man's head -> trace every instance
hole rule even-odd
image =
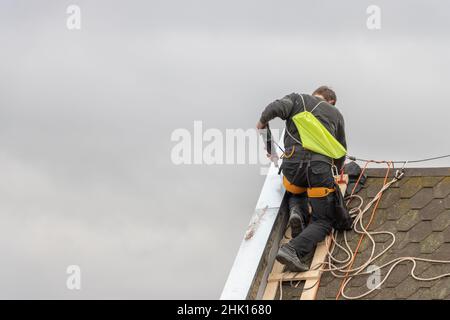
[[[335,106],[337,99],[335,92],[330,88],[326,86],[322,86],[320,87],[314,91],[312,95],[323,99],[329,103]]]

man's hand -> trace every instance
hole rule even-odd
[[[267,154],[267,156],[270,160],[272,162],[276,165],[274,166],[278,168],[278,164],[279,158],[277,154],[278,153],[273,153],[275,154],[270,155],[272,154]]]
[[[263,124],[262,122],[258,121],[257,125],[256,123],[256,128],[259,130],[261,130],[267,127],[267,124]]]

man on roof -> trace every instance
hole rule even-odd
[[[267,129],[269,121],[277,117],[286,121],[286,129],[284,137],[285,151],[280,169],[283,173],[283,183],[289,195],[288,201],[290,217],[289,222],[292,232],[292,239],[280,248],[276,257],[279,262],[287,266],[290,271],[301,272],[308,270],[307,260],[313,252],[317,243],[323,240],[331,231],[336,222],[335,209],[335,184],[333,172],[333,167],[339,171],[345,162],[346,144],[343,116],[335,106],[337,100],[335,92],[327,86],[321,86],[310,95],[293,93],[271,103],[264,110],[257,124],[257,130]]]

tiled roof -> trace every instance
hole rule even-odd
[[[395,258],[405,256],[412,256],[430,259],[445,260],[450,260],[450,168],[423,168],[419,169],[408,169],[404,178],[392,186],[384,194],[377,210],[375,218],[369,231],[385,230],[393,232],[396,236],[396,243],[388,252],[374,263],[380,265]],[[388,279],[380,289],[368,295],[365,299],[450,299],[450,277],[431,281],[420,281],[413,279],[410,275],[413,262],[406,262],[397,266]],[[358,194],[363,197],[365,204],[372,199],[381,188],[385,171],[381,169],[369,169],[368,173],[369,177],[364,187]],[[327,272],[322,275],[317,299],[335,299],[341,280]],[[416,274],[420,277],[431,277],[445,273],[450,273],[450,264],[444,265],[425,262],[419,262],[416,268]],[[352,296],[360,294],[367,291],[367,276],[353,278],[347,287],[346,293]],[[361,265],[367,258],[370,253],[370,240],[365,238],[353,266]],[[374,236],[377,243],[377,253],[390,243],[390,237],[386,235]],[[350,232],[350,246],[355,249],[359,237],[356,233]],[[383,276],[388,268],[384,268],[381,276]]]

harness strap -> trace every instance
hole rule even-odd
[[[302,101],[304,109],[304,112],[307,112],[306,107],[306,105],[303,97],[301,94],[299,95]],[[321,104],[325,102],[326,101],[320,101],[320,102],[316,104],[310,112],[310,113],[314,113],[312,112]]]
[[[313,188],[307,188],[307,193],[309,198],[320,198],[328,196],[330,194],[335,192],[335,189],[333,188],[319,187],[315,187]]]
[[[305,113],[307,111],[306,108],[306,104],[305,104],[303,96],[301,94],[299,95],[302,101]]]
[[[324,101],[321,101],[317,104],[316,105],[311,111],[312,114],[314,110],[322,103],[324,103]]]
[[[330,194],[335,192],[335,188],[317,187],[306,188],[304,187],[300,187],[289,182],[287,178],[283,176],[283,184],[287,192],[298,195],[307,192],[308,198],[322,198],[327,196]]]
[[[307,191],[307,188],[297,186],[289,182],[286,177],[283,176],[283,184],[286,190],[287,191],[296,195],[301,194]]]

